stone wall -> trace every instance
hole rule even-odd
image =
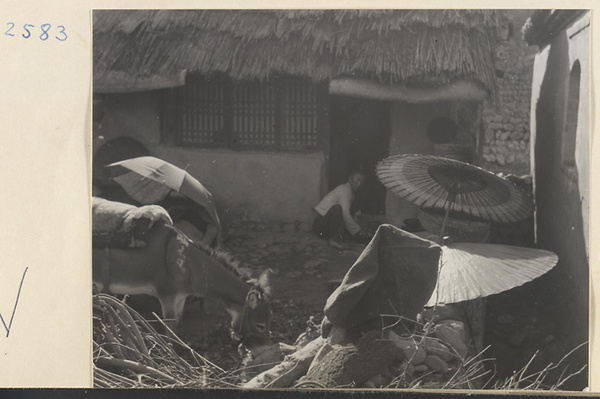
[[[520,28],[523,24],[523,19],[518,10],[506,12],[509,20],[504,38],[495,49],[498,93],[496,104],[488,100],[483,107],[483,125],[479,146],[479,166],[494,172],[502,172],[520,175],[530,173],[530,106],[533,63],[537,48],[528,46],[521,38]]]

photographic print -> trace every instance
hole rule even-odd
[[[588,383],[589,297],[589,115],[590,11],[586,10],[365,9],[315,10],[93,10],[92,268],[93,272],[93,385],[100,388],[381,389],[504,390],[586,390]]]

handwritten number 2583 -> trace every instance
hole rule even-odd
[[[51,24],[41,24],[40,28],[42,32],[39,37],[41,41],[46,41],[49,37],[49,32],[51,28]],[[59,31],[57,36],[55,36],[55,40],[64,41],[68,38],[64,25],[58,25],[57,28]],[[25,32],[21,36],[26,39],[31,38],[31,33],[30,29],[36,28],[31,24],[24,24],[23,28]],[[11,22],[8,22],[9,28],[5,31],[5,35],[13,37],[16,35],[10,31],[15,27],[15,24]]]

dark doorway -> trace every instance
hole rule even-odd
[[[329,190],[347,181],[348,174],[354,169],[359,168],[366,173],[366,182],[361,194],[355,201],[358,209],[364,214],[380,215],[385,213],[385,202],[386,190],[376,177],[375,170],[377,162],[388,156],[390,133],[390,106],[388,102],[341,96],[331,96],[331,133],[329,171]]]

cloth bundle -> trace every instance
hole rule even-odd
[[[392,315],[415,319],[431,296],[436,284],[441,247],[436,244],[390,225],[386,224],[379,227],[375,235],[358,259],[346,274],[341,284],[327,300],[324,312],[329,322],[337,327],[348,329],[369,329],[375,327],[382,327],[382,315]]]
[[[136,207],[132,205],[110,201],[96,197],[92,197],[92,236],[93,246],[97,248],[112,247],[116,247],[137,248],[146,246],[145,237],[147,233],[156,222],[173,225],[171,218],[165,209],[157,205],[149,205],[140,207]]]

